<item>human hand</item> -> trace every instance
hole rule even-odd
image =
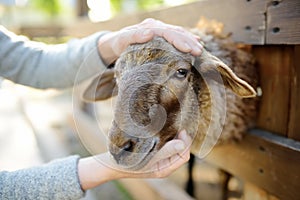
[[[160,36],[166,39],[170,43],[174,45],[180,51],[193,54],[195,56],[199,56],[203,47],[199,42],[199,37],[193,34],[181,27],[168,24],[161,22],[161,21],[149,18],[138,24],[131,26],[126,27],[120,30],[115,32],[111,32],[106,34],[99,39],[98,45],[98,49],[105,63],[109,64],[116,60],[120,55],[130,44],[139,43],[144,43],[149,41],[155,36]]]
[[[178,138],[170,141],[165,144],[150,161],[140,172],[137,176],[139,178],[162,178],[166,177],[170,175],[177,169],[187,162],[189,160],[190,156],[190,149],[192,141],[192,139],[187,134],[185,130],[179,133]],[[143,173],[144,170],[147,173]]]
[[[188,161],[190,157],[190,149],[192,140],[187,134],[185,130],[178,133],[178,139],[174,139],[166,143],[142,169],[133,171],[125,169],[119,167],[116,163],[112,162],[112,158],[108,161],[107,159],[105,162],[107,165],[115,169],[114,175],[118,176],[118,178],[161,178],[166,177],[173,173],[177,169]],[[118,174],[120,173],[119,177]]]
[[[78,175],[83,191],[97,186],[108,181],[114,180],[122,178],[161,178],[166,177],[173,173],[177,169],[187,162],[190,157],[190,148],[192,140],[187,134],[186,131],[181,131],[179,134],[178,139],[175,139],[168,142],[163,146],[144,168],[138,171],[130,171],[118,168],[112,161],[109,153],[104,153],[97,156],[80,159],[78,165]]]

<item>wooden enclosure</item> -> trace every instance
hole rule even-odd
[[[223,23],[225,32],[231,33],[234,41],[251,45],[251,49],[257,60],[257,65],[259,72],[262,95],[260,99],[259,114],[257,120],[257,127],[249,132],[241,143],[226,145],[216,148],[208,155],[207,160],[217,166],[240,178],[245,182],[244,195],[244,200],[267,199],[284,199],[293,200],[300,199],[300,0],[210,0],[197,2],[177,7],[144,13],[120,16],[108,21],[95,24],[88,23],[83,20],[71,26],[60,29],[59,35],[69,35],[80,37],[102,30],[117,30],[125,26],[137,23],[148,17],[156,18],[168,23],[189,27],[194,27],[201,16],[211,19],[215,19]],[[29,35],[35,36],[29,29],[22,29]]]

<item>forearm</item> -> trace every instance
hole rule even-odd
[[[80,159],[78,163],[78,175],[81,186],[83,190],[86,190],[91,189],[106,182],[119,179],[128,177],[128,174],[113,167],[113,164],[112,164],[108,153],[102,153],[97,156],[89,157]]]
[[[117,33],[116,32],[112,32],[109,34],[104,35],[99,39],[98,44],[98,49],[99,53],[101,56],[104,62],[108,65],[114,62],[119,56],[118,54],[122,53],[120,52],[121,53],[116,52],[116,48],[114,51],[113,47],[118,45],[112,44],[115,42],[114,39],[116,37]]]
[[[85,38],[72,40],[66,44],[52,45],[46,45],[42,43],[29,41],[23,37],[17,36],[10,32],[0,27],[0,41],[1,45],[0,50],[0,75],[15,82],[26,85],[38,88],[63,88],[73,86],[75,82],[79,82],[105,70],[106,67],[99,55],[98,48],[98,41],[102,33],[98,33]]]

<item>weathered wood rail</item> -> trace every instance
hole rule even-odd
[[[281,199],[295,199],[299,198],[299,190],[300,174],[299,170],[300,166],[300,142],[261,130],[255,129],[249,132],[241,142],[234,144],[226,145],[219,147],[215,147],[206,159],[210,162],[215,164],[220,167],[233,174],[256,185]]]
[[[47,35],[52,34],[56,36],[69,35],[67,36],[81,37],[103,30],[118,30],[126,26],[141,22],[143,19],[151,17],[161,20],[168,23],[179,25],[186,27],[194,27],[201,16],[218,20],[224,24],[224,31],[232,33],[232,37],[235,41],[250,44],[300,44],[300,1],[296,0],[229,0],[225,1],[219,0],[206,0],[160,10],[122,15],[122,14],[108,21],[96,23],[92,23],[85,19],[80,20],[75,23],[62,27],[58,25],[52,26],[53,30],[50,31],[48,26],[40,27],[24,27],[19,31],[31,37]]]

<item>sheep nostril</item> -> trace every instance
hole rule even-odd
[[[130,140],[128,141],[121,146],[113,148],[110,151],[111,155],[112,155],[117,163],[120,163],[120,160],[123,159],[129,155],[130,155],[131,152],[133,152],[135,144],[135,142]]]
[[[117,163],[119,163],[119,158],[118,154],[112,153],[111,154],[112,156]]]

